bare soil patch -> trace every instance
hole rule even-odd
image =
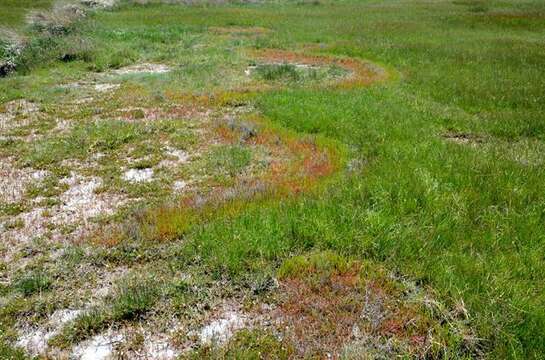
[[[145,74],[162,74],[170,72],[171,69],[168,65],[162,64],[144,63],[142,64],[137,64],[128,66],[118,69],[111,71],[112,74],[117,75]]]
[[[476,146],[483,143],[484,142],[484,138],[480,136],[474,134],[466,133],[448,133],[443,135],[443,138],[448,141],[459,144],[469,145]]]

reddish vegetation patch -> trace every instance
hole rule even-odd
[[[280,286],[281,297],[278,316],[287,328],[287,334],[301,356],[322,355],[329,353],[339,353],[344,343],[351,339],[353,325],[357,322],[363,307],[363,297],[358,288],[359,278],[357,268],[353,268],[345,273],[332,275],[322,279],[316,284],[309,283],[307,279],[288,279],[281,281]]]
[[[356,358],[377,353],[383,358],[393,358],[399,355],[423,358],[439,354],[449,346],[444,335],[451,332],[460,338],[460,351],[470,353],[474,347],[470,331],[462,325],[467,314],[455,311],[449,312],[413,284],[394,278],[378,265],[369,263],[349,263],[339,264],[332,255],[317,253],[306,260],[293,262],[287,273],[280,273],[280,278],[277,302],[278,306],[273,316],[274,322],[287,340],[293,344],[300,357],[322,358],[326,355],[337,358],[348,352]],[[315,264],[311,258],[318,259]]]
[[[261,61],[272,63],[285,63],[302,64],[316,66],[320,66],[335,65],[343,68],[351,73],[351,76],[339,81],[338,86],[343,87],[366,86],[376,82],[383,81],[388,79],[388,73],[383,69],[371,63],[351,58],[338,58],[320,55],[309,55],[298,52],[274,49],[266,49],[268,50],[258,51],[253,53],[254,57]]]
[[[337,165],[334,160],[334,155],[327,150],[329,149],[320,148],[315,144],[310,144],[304,140],[299,139],[291,140],[287,145],[289,150],[287,154],[293,159],[289,162],[273,161],[268,172],[264,177],[280,191],[289,194],[299,193],[309,189],[321,178],[331,175],[337,169]]]
[[[334,173],[339,167],[339,161],[333,149],[320,146],[312,139],[295,137],[284,134],[280,134],[276,131],[263,127],[254,135],[246,138],[236,129],[232,129],[225,125],[220,125],[215,129],[221,142],[234,143],[241,140],[248,146],[260,146],[266,148],[271,158],[269,165],[265,172],[258,177],[268,189],[274,189],[275,194],[291,194],[309,190],[318,180]]]
[[[231,145],[243,144],[249,147],[260,148],[270,156],[269,164],[255,173],[238,177],[228,186],[217,183],[212,179],[208,180],[203,189],[188,193],[175,204],[151,208],[129,221],[144,238],[160,242],[176,239],[183,235],[192,224],[217,216],[218,212],[234,215],[243,209],[248,199],[262,197],[278,197],[287,196],[310,190],[323,178],[333,174],[340,166],[338,155],[330,148],[319,145],[311,139],[306,138],[302,139],[290,134],[279,132],[264,126],[250,135],[244,132],[244,126],[230,126],[224,122],[207,130],[209,136],[207,141],[218,144]],[[114,246],[118,244],[125,229],[118,226],[115,230],[107,229],[105,234],[97,234],[97,239],[103,237],[100,241],[95,240],[95,243],[106,246]]]

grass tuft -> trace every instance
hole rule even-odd
[[[98,333],[107,327],[108,322],[107,314],[102,309],[94,308],[80,315],[71,323],[64,327],[61,333],[50,340],[50,344],[62,348],[66,348],[73,344],[78,343]]]
[[[187,354],[182,355],[181,359],[201,359],[205,358],[214,359],[292,359],[295,354],[294,345],[285,340],[278,339],[275,335],[270,332],[261,330],[241,330],[235,334],[234,338],[224,347],[219,347],[204,346]]]
[[[113,321],[128,320],[132,320],[137,319],[151,309],[159,297],[159,290],[158,286],[150,281],[136,278],[131,278],[118,285],[112,297],[111,318]]]
[[[241,146],[233,145],[235,146],[228,145],[226,146],[222,146],[215,148],[208,161],[208,167],[215,169],[220,169],[231,176],[234,176],[238,174],[249,165],[252,159],[252,152],[248,149]]]
[[[62,348],[67,348],[71,345],[76,344],[100,332],[113,324],[125,321],[135,321],[141,319],[141,317],[151,310],[158,299],[160,294],[160,289],[159,284],[148,279],[134,277],[130,277],[123,280],[116,286],[111,295],[108,296],[108,302],[102,306],[98,306],[80,315],[72,322],[63,328],[61,333],[53,338],[49,341],[50,345],[56,346]]]
[[[287,278],[298,279],[305,278],[311,276],[330,276],[336,273],[343,273],[347,271],[353,266],[352,262],[331,251],[324,251],[305,255],[295,256],[284,261],[278,270],[277,274],[279,279],[289,279]]]
[[[36,293],[41,293],[46,291],[50,289],[53,283],[53,282],[47,275],[40,273],[32,273],[25,276],[16,281],[13,287],[23,295],[23,296],[28,297]]]

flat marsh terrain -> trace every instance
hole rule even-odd
[[[458,359],[482,358],[545,359],[545,2],[536,0],[409,0],[147,1],[143,0],[27,1],[0,0],[0,359],[288,359],[311,358],[376,359],[405,358]]]

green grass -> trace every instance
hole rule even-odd
[[[225,172],[231,176],[234,176],[240,172],[251,163],[252,157],[252,153],[248,149],[238,146],[222,146],[213,150],[207,165],[213,169],[217,169],[221,172]]]
[[[24,24],[24,19],[29,10],[40,9],[47,9],[52,4],[52,0],[2,0],[0,3],[0,26],[5,27],[22,27]]]
[[[20,292],[23,296],[28,297],[36,293],[41,293],[50,289],[52,285],[52,281],[47,275],[39,273],[32,273],[24,276],[15,283],[15,289]]]
[[[279,279],[292,278],[307,278],[311,276],[329,276],[337,272],[346,272],[350,267],[350,262],[336,254],[330,251],[324,251],[326,252],[317,253],[306,256],[296,256],[286,260],[282,264],[279,268],[277,274]]]
[[[488,358],[543,358],[545,351],[545,293],[543,285],[545,242],[543,230],[545,216],[544,167],[526,159],[542,159],[542,143],[545,139],[545,46],[545,5],[540,1],[410,1],[323,1],[315,5],[289,3],[183,7],[165,5],[123,6],[117,11],[97,13],[78,32],[90,41],[91,54],[69,63],[55,62],[36,67],[26,76],[14,76],[0,81],[0,100],[29,96],[54,104],[55,96],[44,89],[58,78],[80,78],[91,69],[100,71],[129,62],[164,62],[176,67],[171,77],[158,76],[128,80],[159,96],[188,93],[195,95],[231,88],[245,82],[242,74],[247,65],[241,49],[271,47],[297,50],[314,43],[316,53],[372,60],[400,73],[397,80],[367,88],[284,88],[257,94],[251,100],[263,115],[273,123],[303,134],[317,134],[350,146],[352,157],[364,163],[360,170],[344,175],[318,194],[252,204],[234,216],[217,216],[183,236],[183,256],[198,260],[209,272],[235,280],[272,270],[291,255],[311,250],[331,250],[360,259],[370,258],[434,288],[441,300],[452,304],[463,298]],[[38,168],[96,148],[113,152],[121,149],[127,136],[146,136],[130,125],[91,125],[66,136],[39,141],[25,159]],[[248,155],[234,148],[215,154],[213,165],[237,174],[248,162]],[[206,30],[213,26],[258,26],[273,30],[269,33],[233,38],[213,36]],[[127,297],[119,318],[135,316],[148,307],[148,296]],[[485,145],[458,144],[442,138],[447,133],[475,134],[484,138]],[[264,79],[293,78],[293,69],[276,68],[265,71]],[[9,24],[20,22],[20,15],[10,15]]]
[[[251,331],[249,330],[244,330],[236,334],[235,338],[229,342],[228,346],[219,349],[207,346],[203,346],[200,348],[187,354],[182,355],[181,359],[200,359],[204,358],[213,359],[242,359],[246,360],[255,359],[291,359],[294,355],[293,345],[282,342],[273,334],[258,330]]]
[[[51,339],[51,343],[60,347],[66,347],[91,337],[113,324],[117,324],[128,321],[133,321],[137,320],[146,314],[154,305],[157,301],[159,296],[159,284],[155,283],[148,279],[138,278],[137,277],[124,279],[120,282],[109,296],[107,304],[101,307],[95,307],[78,316],[74,321],[63,328],[61,333]]]
[[[108,323],[108,318],[106,313],[101,309],[95,308],[97,309],[92,309],[79,316],[71,323],[68,326],[64,327],[62,333],[51,339],[50,343],[54,344],[62,348],[86,339],[91,337],[105,328]]]
[[[305,83],[323,81],[328,79],[342,76],[345,71],[341,68],[330,67],[306,68],[303,67],[299,68],[295,65],[291,64],[262,64],[256,66],[255,71],[258,77],[268,81],[274,81],[287,82],[292,84],[301,83]]]
[[[112,317],[113,321],[128,320],[134,319],[146,313],[155,303],[159,295],[157,286],[148,281],[142,281],[139,279],[133,279],[119,285],[114,296],[114,300],[112,306]]]
[[[29,358],[24,354],[24,352],[23,351],[19,349],[15,349],[6,344],[2,341],[1,343],[0,341],[0,355],[3,359],[12,360],[25,360]]]

